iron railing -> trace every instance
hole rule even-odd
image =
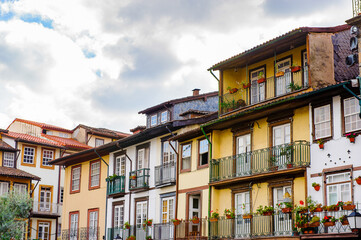
[[[155,167],[155,185],[158,186],[166,185],[175,184],[176,178],[176,164],[173,162],[170,163],[158,166]]]
[[[123,225],[117,228],[108,228],[107,235],[107,240],[113,240],[117,238],[118,237],[125,240],[126,239],[131,235],[136,236],[136,240],[145,240],[147,236],[151,236],[153,240],[158,238],[154,238],[154,231],[153,226],[146,226],[148,227],[144,228],[141,226],[137,226],[131,225],[129,229],[125,229]]]
[[[116,176],[116,177],[110,180],[111,179],[107,179],[107,195],[117,194],[121,193],[125,193],[125,176]]]
[[[95,228],[89,227],[91,228],[83,227],[85,228],[68,229],[62,230],[61,239],[64,240],[100,240],[100,238],[99,227],[93,227]]]
[[[257,150],[226,157],[211,160],[211,172],[210,181],[213,182],[225,180],[240,177],[253,175],[268,172],[276,171],[289,168],[308,166],[310,163],[310,144],[306,141],[295,141],[295,142]]]
[[[165,240],[174,239],[174,230],[175,232],[174,224],[170,222],[166,223],[164,223],[154,224],[154,239],[161,240]]]
[[[62,204],[55,203],[41,202],[34,201],[33,204],[32,214],[42,214],[55,215],[61,215],[62,211]]]
[[[208,220],[205,218],[201,218],[203,219],[199,219],[199,222],[188,221],[182,221],[176,226],[176,239],[207,239],[208,237]]]
[[[149,188],[149,184],[150,170],[149,168],[143,168],[129,173],[129,190],[135,190],[143,188]]]
[[[247,86],[243,83],[239,87],[235,93],[226,93],[220,96],[220,113],[223,114],[232,111],[236,109],[266,101],[273,98],[288,94],[292,92],[300,90],[308,87],[308,67],[306,66],[295,72],[291,72],[291,70],[285,72],[283,76],[278,76],[280,77],[273,76],[265,78],[264,82],[260,83],[259,84],[257,80]]]

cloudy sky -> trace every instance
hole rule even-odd
[[[191,89],[200,88],[202,93],[217,90],[217,82],[206,69],[212,65],[290,30],[302,26],[331,26],[344,24],[346,19],[352,18],[352,0],[346,0],[138,0],[0,0],[0,128],[6,128],[15,117],[48,123],[72,129],[80,123],[96,127],[104,127],[126,132],[138,125],[144,125],[145,119],[138,111],[170,99],[191,95]]]

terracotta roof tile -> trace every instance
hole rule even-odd
[[[60,145],[69,148],[82,149],[88,149],[92,148],[92,147],[82,143],[74,139],[70,138],[66,138],[50,135],[42,134],[42,136],[56,142]]]
[[[87,130],[93,133],[94,134],[98,135],[105,136],[118,139],[126,137],[132,135],[130,134],[129,134],[117,131],[104,128],[97,128],[88,126],[81,124],[79,124],[73,131],[77,128],[82,127]]]
[[[44,145],[48,145],[56,147],[61,147],[62,145],[56,142],[52,141],[42,138],[25,134],[9,131],[8,133],[3,133],[3,135],[8,136],[8,137],[18,139],[27,142],[35,143]]]
[[[23,119],[17,118],[12,122],[18,121],[21,122],[26,123],[40,127],[43,129],[50,130],[60,131],[62,132],[73,133],[73,131],[68,129],[63,128],[56,126],[44,123],[37,122]]]
[[[21,178],[25,178],[37,180],[42,180],[39,177],[32,174],[26,172],[22,170],[13,168],[5,167],[0,167],[0,175],[5,176],[17,177]]]

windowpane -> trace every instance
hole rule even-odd
[[[199,165],[203,165],[208,164],[208,143],[207,139],[205,139],[200,141],[199,142]]]
[[[24,152],[23,161],[24,163],[33,164],[34,162],[35,148],[29,147],[24,147]]]
[[[161,123],[167,122],[168,118],[168,113],[169,112],[165,111],[161,113]]]
[[[163,142],[163,149],[162,147],[163,153],[162,152],[163,158],[163,164],[175,163],[175,157],[176,155],[173,149],[168,141],[164,141],[166,142]],[[171,142],[172,146],[175,147],[175,142]]]
[[[5,195],[9,192],[9,182],[0,182],[0,196]]]
[[[76,191],[80,189],[79,187],[81,186],[79,186],[80,180],[80,167],[75,167],[77,168],[73,168],[72,175],[72,191]]]
[[[44,166],[49,166],[48,162],[52,160],[53,160],[54,152],[53,150],[48,150],[44,149],[43,151],[43,155],[42,164]]]
[[[152,115],[151,118],[151,126],[153,126],[157,125],[157,115]]]
[[[350,132],[354,131],[359,130],[361,129],[361,120],[359,116],[359,106],[356,98],[352,97],[344,100],[344,107],[345,127],[345,132]]]
[[[118,156],[116,157],[115,166],[115,174],[119,176],[125,176],[125,172],[126,156],[124,155],[120,155],[122,156]]]
[[[22,184],[14,183],[14,192],[20,194],[25,194],[23,195],[27,194],[27,186],[26,184]]]
[[[324,105],[326,106],[319,107],[314,109],[314,120],[315,134],[315,138],[317,139],[331,136],[331,122],[330,105]]]
[[[191,165],[190,167],[191,161],[191,144],[185,144],[187,145],[182,145],[182,167],[183,171],[185,169],[190,169]]]
[[[8,167],[15,167],[15,154],[12,152],[4,152],[3,159],[3,166]]]
[[[100,180],[100,162],[98,161],[99,162],[92,163],[91,166],[91,187],[98,186],[99,186]]]
[[[326,176],[326,183],[329,184],[333,184],[327,186],[327,193],[328,205],[335,204],[339,201],[351,201],[351,187],[350,172],[345,172],[347,173],[340,173]]]
[[[97,147],[103,145],[104,145],[104,139],[100,139],[96,138],[95,141],[95,147]]]

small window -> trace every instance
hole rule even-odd
[[[73,167],[72,170],[71,187],[71,192],[79,192],[80,190],[80,175],[81,167],[79,166],[75,167]]]
[[[168,111],[165,111],[161,113],[161,123],[164,123],[168,121]]]
[[[13,188],[14,188],[14,192],[18,194],[25,195],[27,194],[27,184],[24,184],[14,183]]]
[[[95,161],[97,162],[92,162],[90,165],[90,188],[95,188],[100,186],[100,161]]]
[[[0,196],[6,195],[9,191],[9,182],[0,182]]]
[[[186,170],[191,168],[191,144],[184,144],[186,145],[182,145],[182,157],[181,168],[182,170]]]
[[[347,133],[359,130],[361,129],[361,119],[359,116],[359,111],[360,111],[358,102],[356,98],[352,97],[344,100],[344,116],[345,128],[345,132]]]
[[[327,201],[327,205],[330,205],[337,204],[338,201],[344,201],[342,202],[351,201],[352,184],[351,179],[351,173],[349,172],[343,172],[345,173],[340,173],[329,175],[326,176],[326,189]]]
[[[176,155],[173,149],[170,145],[168,141],[164,141],[163,144],[162,151],[162,164],[164,165],[174,163],[176,158]],[[171,142],[172,145],[175,146],[175,142]]]
[[[207,139],[204,139],[199,141],[199,164],[200,166],[205,165],[209,164],[208,163],[209,153],[208,155],[209,148]]]
[[[53,135],[53,132],[48,130],[46,132],[47,135]]]
[[[330,104],[323,106],[315,108],[314,109],[314,123],[315,135],[315,139],[319,139],[332,136],[331,135],[331,117]]]
[[[11,152],[4,152],[3,159],[3,166],[8,167],[13,167],[11,168],[15,167],[15,153]]]
[[[157,125],[157,115],[155,114],[156,115],[152,115],[151,118],[151,126],[153,126]]]
[[[34,164],[35,148],[33,147],[24,147],[23,159],[23,163],[28,164]]]
[[[61,137],[65,138],[69,138],[69,134],[60,132],[59,135]]]
[[[54,158],[54,151],[52,150],[47,149],[43,149],[42,162],[42,166],[50,166],[49,161],[53,160]]]
[[[104,139],[100,139],[96,138],[95,141],[95,147],[97,147],[103,145],[104,145]]]

